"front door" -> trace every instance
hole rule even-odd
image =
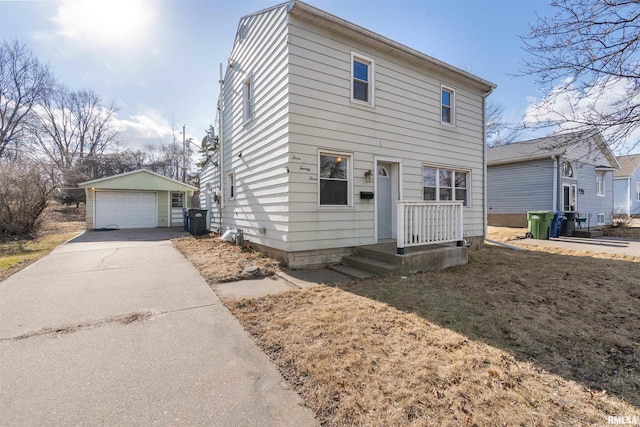
[[[392,238],[393,217],[393,203],[392,178],[391,173],[392,165],[388,163],[378,163],[376,172],[377,200],[377,233],[378,239],[388,239]]]
[[[577,211],[577,184],[571,184],[563,183],[563,210],[566,212]]]

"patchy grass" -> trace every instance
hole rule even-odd
[[[490,246],[471,252],[469,265],[438,272],[411,275],[404,279],[393,277],[351,282],[336,288],[322,286],[259,299],[231,300],[225,302],[265,350],[324,425],[585,425],[606,425],[608,416],[640,416],[640,258],[538,251],[511,251],[500,247]]]
[[[220,240],[215,233],[209,235],[196,237],[190,236],[183,237],[171,240],[175,247],[186,256],[197,269],[210,285],[242,279],[247,277],[268,276],[272,275],[279,270],[279,262],[264,256],[260,253],[250,249],[240,247],[231,243]],[[259,267],[259,272],[255,274],[244,274],[244,269],[251,266]]]
[[[5,242],[0,242],[0,282],[30,264],[46,255],[59,245],[75,236],[84,229],[84,218],[85,212],[84,208],[69,208],[52,202],[45,212],[45,221],[43,229],[35,239],[30,240],[24,239]]]

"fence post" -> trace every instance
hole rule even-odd
[[[396,232],[397,240],[397,254],[404,255],[405,251],[404,252],[405,230],[405,215],[404,203],[399,201],[397,204],[397,228]]]

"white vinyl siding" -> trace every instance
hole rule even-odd
[[[423,67],[402,60],[391,53],[374,50],[365,45],[291,17],[289,44],[290,57],[289,80],[290,181],[289,226],[288,240],[293,251],[361,245],[374,243],[375,203],[358,198],[361,191],[373,192],[375,183],[366,181],[365,173],[373,167],[375,158],[394,158],[402,161],[400,197],[404,200],[423,200],[422,165],[427,160],[469,171],[471,200],[483,201],[484,184],[482,126],[482,95],[461,85],[456,87],[456,127],[442,127],[440,113],[440,83],[445,76],[425,72]],[[336,152],[352,152],[353,184],[353,208],[349,210],[318,210],[317,146]],[[353,51],[368,58],[375,58],[375,109],[361,108],[351,100],[351,89],[343,82],[350,81],[352,72],[345,64],[350,64]],[[465,209],[465,236],[482,236],[484,231],[483,203],[474,203],[473,207]]]
[[[287,233],[288,223],[289,175],[286,168],[293,169],[288,154],[288,137],[287,116],[288,110],[287,7],[277,7],[244,17],[238,25],[242,32],[242,43],[237,39],[229,58],[233,66],[226,69],[221,97],[223,127],[221,131],[224,152],[219,164],[225,168],[220,173],[223,181],[224,195],[222,214],[222,227],[241,228],[247,239],[253,242],[283,250],[288,250]],[[251,110],[252,120],[245,122],[245,102],[241,95],[249,71],[251,80]],[[229,172],[233,172],[235,199],[229,200],[227,177]],[[220,218],[212,218],[213,222],[218,223]]]

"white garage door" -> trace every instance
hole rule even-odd
[[[122,228],[147,228],[156,227],[157,223],[157,205],[155,192],[131,192],[109,191],[98,191],[95,195],[95,228],[113,227]]]

